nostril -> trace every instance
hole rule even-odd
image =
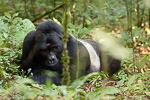
[[[53,58],[49,59],[49,61],[56,61],[54,60],[56,59]]]
[[[55,56],[51,56],[49,59],[50,62],[53,63],[54,63],[56,59],[55,60]]]
[[[52,58],[52,61],[55,61],[55,58]]]
[[[53,62],[56,60],[53,58],[50,60]]]

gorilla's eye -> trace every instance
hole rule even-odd
[[[55,52],[57,52],[58,48],[59,47],[54,47],[51,49]]]
[[[53,48],[53,51],[57,51],[57,48]]]
[[[46,49],[40,49],[39,53],[41,57],[42,56],[47,56],[48,54],[48,50]]]
[[[46,46],[49,47],[50,45],[50,43],[47,43]]]
[[[45,49],[40,49],[40,52],[47,52],[49,50]]]

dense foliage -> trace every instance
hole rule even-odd
[[[41,99],[54,100],[72,100],[72,99],[76,100],[80,99],[83,100],[116,99],[120,100],[125,99],[129,100],[136,99],[150,99],[150,74],[149,69],[150,63],[150,42],[149,44],[150,36],[150,9],[148,4],[149,2],[148,0],[144,0],[144,2],[141,0],[70,0],[70,12],[67,12],[70,14],[71,20],[68,21],[69,25],[68,32],[73,34],[75,37],[84,39],[85,38],[93,38],[94,34],[92,31],[98,28],[106,32],[103,33],[111,32],[111,36],[112,35],[118,39],[118,43],[128,48],[132,49],[132,56],[122,60],[122,70],[117,73],[111,77],[107,75],[108,74],[103,72],[97,73],[93,73],[79,79],[74,82],[69,86],[56,86],[48,82],[44,85],[39,85],[34,82],[25,76],[23,71],[19,71],[19,62],[20,60],[22,43],[25,36],[28,32],[35,29],[36,25],[40,22],[44,20],[51,19],[61,23],[65,20],[62,17],[64,9],[63,8],[65,3],[60,0],[0,0],[0,6],[1,4],[0,13],[0,67],[0,100],[10,100],[8,99],[16,100],[28,99],[30,100],[35,99],[43,100]]]

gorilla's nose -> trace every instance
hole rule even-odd
[[[51,63],[51,64],[56,62],[56,58],[53,54],[53,56],[50,56],[49,59],[49,63]]]

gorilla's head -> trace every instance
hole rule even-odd
[[[36,58],[40,60],[37,60],[43,65],[47,67],[48,68],[54,68],[55,70],[55,66],[56,66],[60,63],[61,57],[60,57],[64,47],[63,46],[62,36],[63,32],[62,31],[61,26],[60,26],[56,23],[52,21],[48,21],[41,23],[38,27],[36,31],[35,44],[34,50]]]

